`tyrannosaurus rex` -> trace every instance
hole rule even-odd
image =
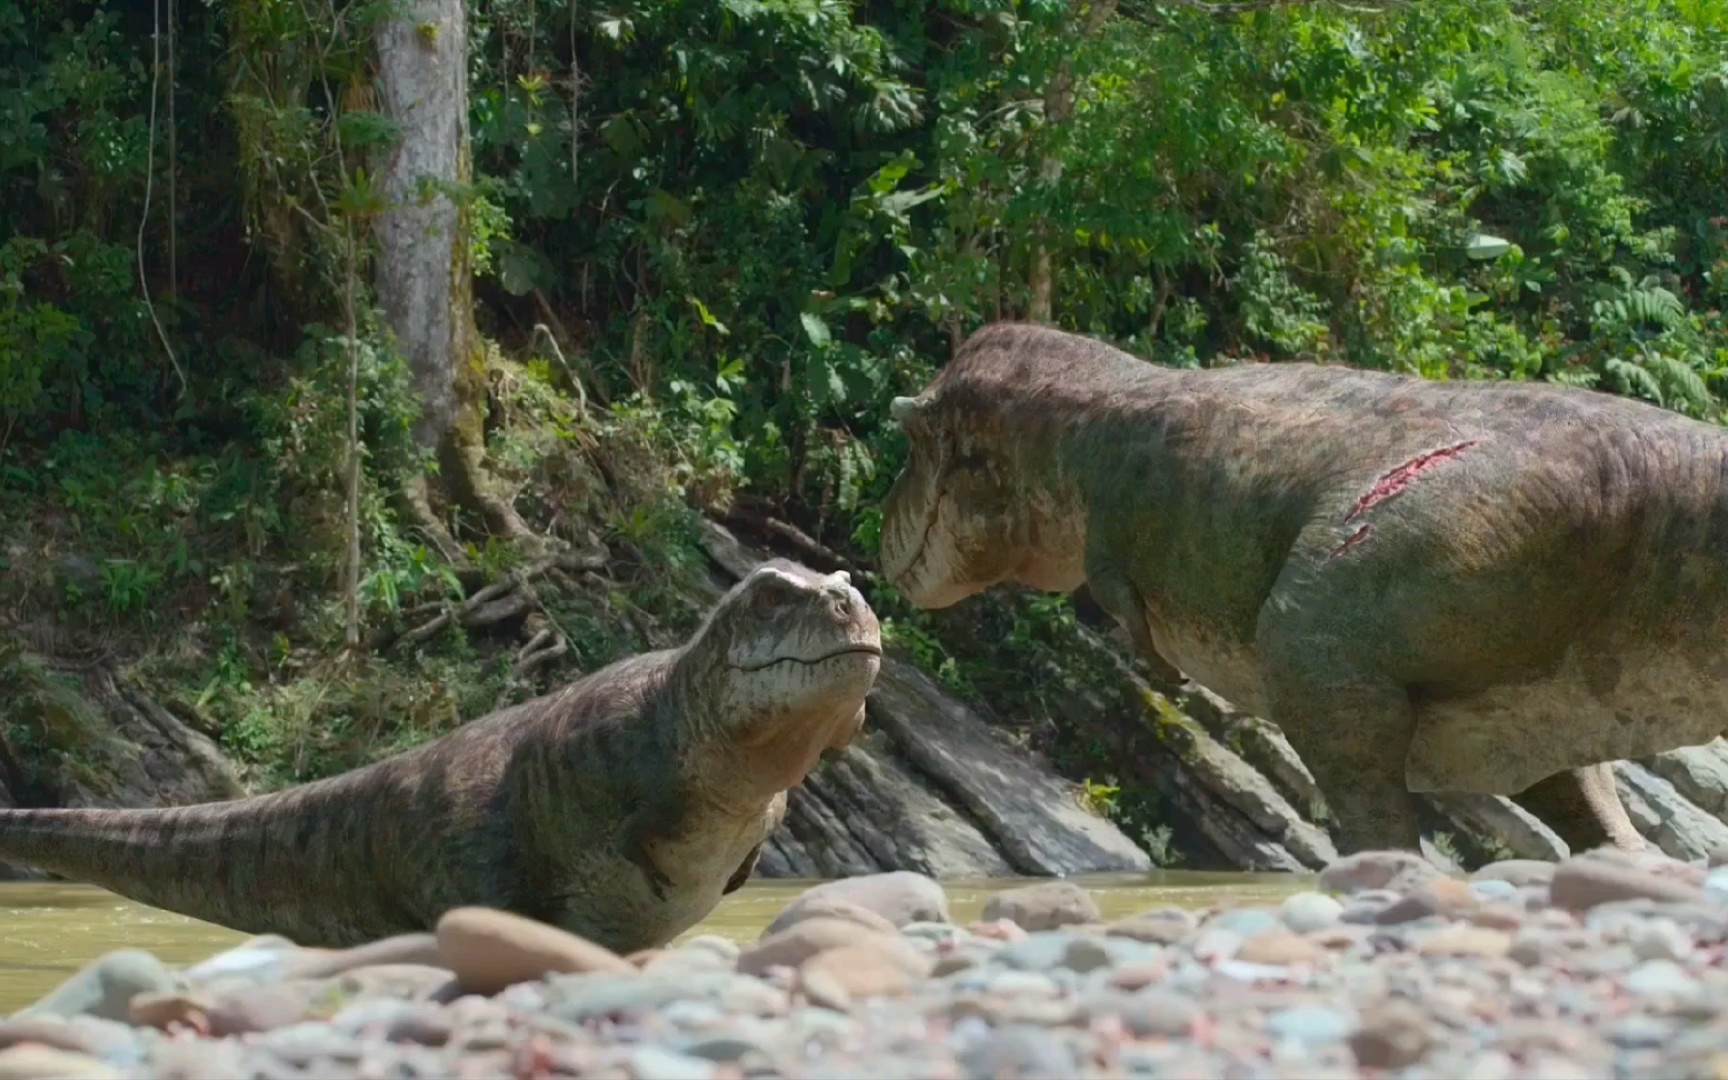
[[[1146,362],[1093,339],[1048,328],[1001,322],[975,332],[922,393],[893,403],[911,450],[883,508],[881,562],[889,583],[919,607],[942,608],[1002,582],[1067,592],[1085,583],[1154,665],[1174,667],[1236,704],[1278,724],[1313,773],[1336,816],[1344,850],[1419,845],[1414,791],[1512,794],[1578,848],[1603,841],[1641,848],[1605,762],[1706,742],[1722,732],[1728,705],[1728,662],[1718,646],[1728,628],[1728,433],[1663,409],[1608,394],[1533,383],[1440,383],[1413,377],[1293,362],[1183,371]]]
[[[877,618],[844,573],[823,576],[777,559],[758,567],[724,596],[684,646],[623,659],[548,695],[479,718],[432,742],[330,779],[245,799],[160,809],[17,809],[0,811],[0,857],[90,882],[138,901],[255,934],[276,932],[306,946],[344,946],[433,927],[444,911],[472,904],[504,909],[557,925],[620,952],[664,944],[700,920],[751,874],[763,843],[785,814],[786,796],[825,751],[846,745],[858,731],[882,655]]]

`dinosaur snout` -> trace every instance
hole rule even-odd
[[[830,576],[827,583],[829,608],[835,619],[852,630],[855,634],[860,632],[867,638],[874,641],[877,631],[877,622],[873,611],[863,596],[851,582],[851,577],[847,572],[841,571]]]

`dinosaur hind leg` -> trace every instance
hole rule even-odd
[[[1649,845],[1631,822],[1618,795],[1611,764],[1603,763],[1551,775],[1510,798],[1553,829],[1575,854],[1608,844],[1627,851],[1644,850]]]
[[[1269,697],[1273,718],[1316,781],[1335,820],[1339,854],[1378,849],[1421,851],[1417,801],[1405,784],[1403,766],[1414,718],[1406,693],[1399,687],[1355,687],[1347,689],[1273,690]]]
[[[1314,777],[1335,819],[1340,855],[1379,848],[1420,852],[1419,804],[1405,782],[1405,762],[1416,724],[1415,710],[1405,686],[1356,668],[1354,650],[1314,629],[1312,624],[1268,625],[1264,620],[1259,635],[1268,718],[1279,727]]]

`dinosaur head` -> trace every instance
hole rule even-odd
[[[863,723],[865,699],[879,670],[882,652],[878,619],[845,572],[821,575],[790,561],[776,559],[757,566],[720,601],[699,636],[701,665],[717,708],[706,710],[710,731],[731,746],[731,783],[746,782],[754,794],[780,792],[799,783],[823,752],[849,744]]]
[[[880,559],[887,580],[913,604],[926,609],[945,608],[1004,581],[1052,591],[1072,591],[1083,582],[1083,514],[1048,481],[1055,466],[1046,453],[1022,444],[1036,432],[1004,423],[1001,415],[976,407],[976,392],[944,393],[948,369],[918,398],[896,397],[890,411],[908,438],[909,455],[883,506]]]

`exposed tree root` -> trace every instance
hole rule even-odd
[[[428,479],[424,474],[417,474],[409,479],[402,493],[410,519],[424,533],[431,544],[445,561],[456,568],[466,568],[469,562],[463,549],[432,507]]]
[[[494,492],[491,478],[484,462],[485,449],[483,442],[462,440],[455,428],[447,437],[441,457],[443,486],[455,505],[478,513],[490,534],[531,547],[544,547],[543,538],[528,525],[512,505]]]
[[[528,640],[518,651],[514,671],[516,678],[526,680],[540,669],[567,655],[570,651],[570,647],[563,633],[556,628],[544,614],[536,612],[528,616],[526,630],[531,634]]]
[[[561,551],[510,571],[506,576],[479,589],[458,604],[427,605],[408,611],[409,617],[430,616],[397,636],[384,633],[375,636],[371,646],[377,651],[427,642],[454,624],[468,631],[482,631],[520,619],[528,641],[518,650],[515,671],[523,679],[571,651],[567,638],[542,604],[533,583],[542,577],[592,573],[604,569],[609,559],[604,550],[586,552]]]

